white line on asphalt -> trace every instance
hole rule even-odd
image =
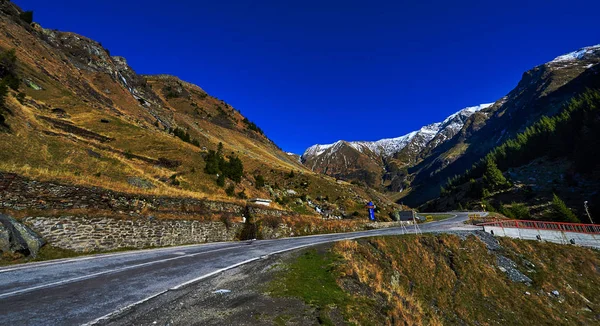
[[[212,246],[220,244],[225,244],[229,243],[233,244],[236,242],[213,242],[215,243],[196,244],[172,247],[169,247],[146,249],[131,250],[117,253],[104,253],[87,256],[73,258],[59,259],[43,262],[38,262],[26,263],[13,267],[0,268],[0,273],[9,272],[17,270],[47,266],[51,265],[82,261],[94,259],[103,258],[123,256],[166,251],[175,250],[182,248]]]
[[[84,324],[81,326],[88,326],[95,325],[102,321],[107,320],[120,314],[136,306],[148,301],[165,293],[169,291],[175,291],[194,283],[215,275],[223,272],[240,266],[254,261],[259,259],[262,257],[255,257],[220,269],[185,282],[169,289],[165,290],[133,303],[119,309],[115,311],[100,317],[94,320]],[[266,256],[272,255],[288,251],[299,249],[304,247],[316,245],[324,243],[331,242],[332,241],[324,241],[326,242],[313,243],[299,246],[278,251],[271,253]]]
[[[8,272],[18,270],[45,266],[59,264],[82,261],[93,259],[128,255],[132,255],[155,252],[166,251],[178,248],[182,248],[200,246],[206,246],[231,243],[234,242],[213,242],[215,243],[197,244],[163,248],[143,249],[134,250],[118,253],[105,253],[82,257],[51,260],[53,261],[27,263],[14,267],[0,268],[0,273]],[[321,237],[331,235],[345,233],[343,234],[361,233],[380,230],[381,229],[376,229],[372,230],[368,230],[336,233],[320,234],[297,237],[283,238],[284,239],[310,238],[315,237]],[[269,240],[262,240],[261,242],[267,242],[281,240],[283,239],[273,239]],[[436,223],[441,221],[433,221],[422,224]],[[398,227],[391,227],[385,229],[400,228]],[[459,215],[454,215],[456,216],[447,219],[453,219]],[[444,213],[436,213],[440,215]],[[488,214],[485,212],[484,216]]]
[[[111,313],[98,318],[92,321],[82,324],[82,326],[88,326],[95,325],[101,321],[106,320],[112,317],[120,314],[137,305],[139,305],[150,300],[163,294],[167,292],[169,290],[164,290],[146,298],[129,305],[119,309],[118,310]]]
[[[155,264],[169,261],[174,260],[187,258],[204,254],[237,248],[241,247],[245,247],[245,245],[241,245],[239,246],[223,248],[207,251],[191,254],[183,256],[179,256],[166,259],[158,260],[110,270],[95,273],[59,281],[23,289],[5,293],[0,294],[0,299],[12,296],[23,293],[41,289],[60,285],[74,282],[92,278],[101,275],[119,272],[131,269]]]
[[[368,234],[363,234],[352,237],[337,239],[332,239],[330,240],[312,243],[302,245],[273,252],[265,255],[262,255],[217,270],[188,281],[166,290],[160,292],[121,308],[115,311],[95,319],[87,323],[83,324],[83,326],[90,326],[98,324],[101,321],[108,320],[136,306],[146,302],[171,290],[172,291],[178,290],[184,287],[220,273],[243,265],[260,259],[268,256],[299,249],[306,247],[332,242],[344,240],[349,240],[372,236]],[[333,235],[337,234],[325,234],[321,235],[306,236],[305,238],[318,236]],[[400,235],[409,234],[412,232],[404,232]],[[350,232],[353,233],[359,233],[357,232]],[[365,231],[358,231],[361,232]]]

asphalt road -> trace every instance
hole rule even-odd
[[[249,242],[237,242],[217,243],[127,252],[29,264],[4,268],[0,268],[0,325],[68,325],[91,324],[106,319],[122,310],[168,291],[176,291],[187,284],[200,281],[224,270],[276,253],[321,243],[368,236],[393,235],[416,232],[415,226],[409,226],[348,233],[311,236]],[[420,232],[437,232],[480,229],[462,224],[467,218],[467,213],[456,213],[454,218],[419,225]]]

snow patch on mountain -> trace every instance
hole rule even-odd
[[[488,103],[465,108],[451,115],[441,122],[428,125],[402,136],[394,138],[384,139],[376,141],[360,141],[348,142],[341,140],[331,144],[319,144],[309,147],[302,156],[303,160],[309,157],[317,157],[327,153],[327,157],[333,155],[342,145],[347,144],[359,152],[364,153],[368,150],[378,155],[391,156],[400,151],[412,143],[422,149],[433,139],[442,132],[446,135],[451,133],[454,134],[460,130],[467,118],[476,112],[489,107],[494,103]],[[445,141],[447,137],[445,135],[442,140]]]
[[[551,61],[549,62],[551,63],[555,63],[573,61],[584,59],[587,55],[595,54],[596,51],[600,51],[600,44],[596,45],[582,48],[576,51],[571,52],[557,57]]]

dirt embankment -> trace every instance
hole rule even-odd
[[[320,325],[343,325],[349,323],[360,325],[439,325],[443,324],[518,325],[531,323],[552,325],[573,324],[596,325],[600,319],[600,252],[586,248],[508,239],[496,239],[477,233],[392,237],[379,237],[347,241],[267,258],[224,273],[216,277],[178,291],[167,293],[129,311],[108,323],[116,325]]]

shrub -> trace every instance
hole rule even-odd
[[[8,94],[9,88],[16,90],[18,90],[19,80],[16,74],[16,49],[12,49],[7,51],[0,53],[0,125],[7,126],[5,118],[2,114],[2,109],[6,109],[5,104],[5,99]]]
[[[510,218],[524,220],[531,219],[531,214],[528,207],[525,205],[521,203],[516,203],[512,202],[511,206],[503,206],[505,205],[500,206],[500,213]]]
[[[237,197],[241,199],[246,199],[248,198],[246,194],[245,195],[245,190],[243,190],[237,193]]]
[[[575,215],[558,196],[554,193],[550,214],[550,218],[555,221],[560,221],[576,223],[580,223],[580,221]]]
[[[227,195],[230,196],[234,196],[235,194],[235,190],[234,185],[230,185],[230,186],[226,188],[226,191],[225,189]]]
[[[171,181],[171,184],[177,186],[181,185],[180,184],[179,180],[177,180],[177,176],[178,175],[174,174],[170,177]]]
[[[174,129],[170,129],[169,132],[173,134],[177,137],[181,139],[183,141],[191,144],[197,147],[200,147],[200,144],[198,140],[192,138],[190,134],[185,130],[181,128],[177,127]]]
[[[263,176],[262,175],[258,175],[256,176],[255,177],[255,186],[258,190],[259,189],[265,186],[265,181]]]
[[[2,115],[2,109],[4,108],[5,104],[5,99],[8,93],[8,88],[6,84],[4,82],[0,81],[0,119],[3,119],[0,121],[4,122],[4,118]]]
[[[243,121],[244,125],[245,124],[247,129],[254,131],[262,135],[264,133],[257,125],[246,118],[244,118]]]
[[[205,155],[204,159],[206,163],[204,170],[205,173],[210,174],[221,174],[235,182],[240,182],[243,175],[243,163],[237,156],[231,155],[227,157],[227,160],[223,159],[220,148],[217,152],[211,150]]]
[[[19,18],[20,16],[20,19],[29,24],[31,24],[33,21],[33,11],[25,11],[21,13],[20,12]]]
[[[25,93],[21,92],[19,92],[16,97],[16,99],[20,102],[18,103],[24,104],[25,99],[26,95]]]
[[[225,176],[222,174],[220,174],[217,179],[217,181],[216,181],[218,186],[223,187],[224,187],[225,183]]]

